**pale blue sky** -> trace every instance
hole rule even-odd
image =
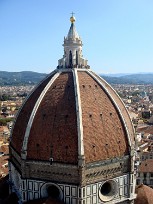
[[[56,68],[58,59],[63,56],[63,38],[67,35],[70,25],[69,17],[72,11],[75,13],[77,30],[83,41],[83,54],[86,59],[88,59],[89,64],[93,70],[98,73],[112,73],[153,72],[153,0],[78,0],[74,1],[70,0],[0,0],[0,71],[21,71],[25,70],[49,73],[51,71]]]

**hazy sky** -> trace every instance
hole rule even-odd
[[[70,25],[69,17],[72,11],[75,13],[77,30],[83,41],[83,56],[88,59],[88,63],[95,72],[100,73],[106,73],[153,72],[153,0],[68,0],[0,0],[0,71],[21,71],[25,70],[49,73],[51,71],[56,68],[58,59],[60,59],[63,55],[63,38],[67,35]]]

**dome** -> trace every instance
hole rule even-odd
[[[125,156],[130,154],[129,144],[133,143],[133,131],[131,122],[128,114],[121,100],[114,90],[101,78],[89,70],[70,69],[66,70],[57,69],[38,85],[25,102],[18,115],[12,133],[11,145],[21,157],[32,160],[40,160],[48,161],[52,158],[54,162],[59,162],[69,164],[78,164],[79,156],[83,156],[85,163],[88,163]]]
[[[64,54],[62,58],[58,60],[58,67],[52,72],[41,82],[35,88],[27,98],[19,111],[11,133],[10,144],[9,174],[10,192],[16,192],[20,202],[23,203],[31,200],[35,200],[50,197],[55,200],[70,204],[82,203],[85,204],[99,204],[103,202],[112,203],[120,203],[127,202],[135,198],[134,189],[135,189],[134,148],[134,133],[132,124],[128,113],[121,99],[111,86],[102,78],[97,75],[91,70],[87,60],[82,56],[82,41],[76,31],[75,26],[73,21],[67,36],[64,40]]]
[[[136,204],[152,204],[153,202],[153,189],[148,186],[144,185],[145,184],[140,184],[140,185],[136,187],[136,192],[137,196],[134,202]]]

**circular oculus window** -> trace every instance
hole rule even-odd
[[[60,191],[58,187],[54,185],[49,185],[51,186],[48,186],[47,190],[48,196],[54,199],[59,200],[60,198]]]
[[[102,201],[107,202],[113,199],[117,193],[118,191],[118,186],[116,181],[112,180],[109,180],[105,182],[100,186],[99,191],[99,197]]]
[[[46,183],[42,186],[41,191],[41,196],[44,197],[50,197],[55,200],[62,200],[63,198],[63,194],[62,190],[57,184],[51,183]]]

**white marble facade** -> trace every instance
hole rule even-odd
[[[23,203],[29,200],[32,200],[46,197],[48,196],[47,189],[50,186],[55,186],[59,191],[59,198],[65,202],[63,203],[70,204],[95,204],[106,203],[100,199],[101,195],[100,191],[101,187],[106,181],[102,181],[97,183],[91,184],[84,187],[79,187],[75,185],[65,184],[55,183],[47,181],[43,181],[31,179],[22,179],[20,175],[13,165],[11,163],[11,168],[12,170],[10,176],[10,181],[12,184],[12,191],[17,193],[17,194],[20,199],[20,203]],[[133,186],[135,186],[133,177],[133,175],[125,174],[125,175],[112,179],[116,184],[116,189],[114,195],[113,195],[111,200],[107,202],[107,203],[111,204],[126,201],[134,196],[134,191]]]

